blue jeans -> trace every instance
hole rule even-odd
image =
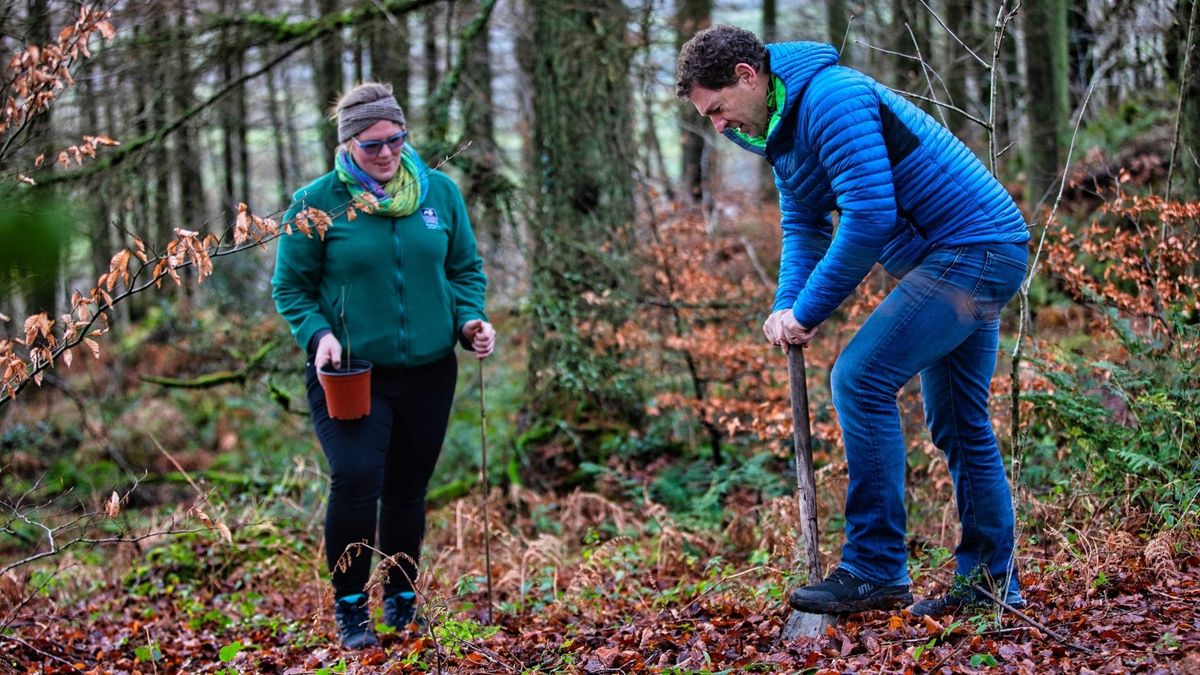
[[[997,361],[1000,311],[1018,289],[1027,268],[1027,247],[1023,244],[981,244],[932,250],[897,286],[872,313],[840,355],[832,369],[832,394],[843,433],[849,473],[844,544],[841,566],[862,579],[885,585],[910,584],[907,569],[905,491],[906,451],[897,404],[897,392],[915,375],[920,373],[926,420],[934,443],[946,454],[963,532],[956,554],[958,574],[986,573],[1000,585],[1009,569],[1014,547],[1014,517],[1008,480],[991,424],[988,404],[989,386]],[[1018,587],[1014,572],[1009,589],[1012,594]]]

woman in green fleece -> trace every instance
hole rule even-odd
[[[288,223],[307,207],[323,211],[334,219],[323,238],[294,234],[280,238],[272,293],[278,309],[307,355],[307,392],[315,431],[331,467],[331,482],[325,524],[325,553],[336,597],[335,613],[343,646],[356,649],[376,646],[364,588],[371,573],[370,550],[346,550],[352,544],[375,546],[377,526],[380,552],[400,559],[399,567],[390,569],[384,588],[384,623],[402,630],[415,618],[413,583],[425,525],[424,496],[444,439],[456,381],[456,341],[481,360],[493,351],[495,333],[484,312],[486,279],[461,193],[450,177],[426,167],[409,143],[405,115],[386,85],[367,82],[344,94],[334,110],[340,145],[333,170],[298,191],[283,222]],[[350,421],[330,419],[315,370],[328,364],[338,368],[349,357],[373,362],[370,416]],[[346,217],[352,203],[357,217]]]

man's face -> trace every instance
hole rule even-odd
[[[766,92],[767,76],[756,72],[752,67],[746,64],[738,64],[735,71],[739,78],[734,84],[715,90],[695,85],[688,97],[701,115],[709,118],[718,133],[724,133],[728,128],[738,129],[749,136],[758,137],[765,135],[769,115]]]

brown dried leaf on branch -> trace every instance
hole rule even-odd
[[[216,530],[219,534],[222,540],[229,544],[232,544],[232,534],[230,529],[219,519],[215,520],[209,516],[201,509],[199,505],[193,507],[192,511],[205,527],[211,530]]]
[[[284,225],[285,233],[289,235],[293,234],[292,225],[307,237],[311,237],[314,229],[322,241],[328,228],[332,223],[332,217],[325,212],[314,208],[308,207],[298,212],[292,220]]]
[[[273,237],[279,234],[279,226],[273,219],[259,217],[250,212],[248,205],[239,202],[234,225],[234,238],[235,246],[240,246],[248,241],[260,242],[269,237]]]
[[[48,108],[74,80],[70,69],[80,57],[88,58],[91,54],[88,43],[92,35],[98,33],[105,41],[115,35],[115,28],[110,20],[112,14],[94,5],[81,5],[76,21],[62,28],[53,42],[43,45],[31,44],[14,54],[7,64],[10,75],[10,94],[0,111],[0,136],[21,129],[29,119]],[[74,146],[58,156],[60,161],[74,157],[81,162],[83,155],[93,156],[96,145],[112,145],[111,139],[102,136],[84,138],[84,146]]]
[[[105,504],[104,509],[106,515],[110,518],[115,518],[120,512],[120,498],[117,492],[113,491],[109,499]]]

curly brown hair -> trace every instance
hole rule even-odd
[[[745,63],[764,73],[768,62],[768,53],[764,44],[753,32],[733,26],[717,24],[697,33],[682,48],[678,59],[676,91],[678,98],[687,98],[696,85],[715,90],[732,85],[737,79],[733,68],[739,63]]]

